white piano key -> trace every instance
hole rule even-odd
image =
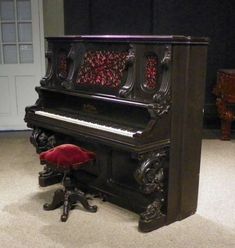
[[[35,114],[58,120],[64,121],[66,122],[75,124],[92,128],[109,132],[129,137],[133,137],[133,135],[137,132],[131,132],[127,130],[115,128],[103,125],[97,124],[99,123],[88,122],[83,120],[75,119],[73,118],[60,115],[47,112],[43,111],[35,111]],[[142,133],[141,131],[137,131],[138,133]]]

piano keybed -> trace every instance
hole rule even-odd
[[[119,125],[115,124],[111,125],[113,126],[103,125],[105,124],[101,125],[100,123],[95,122],[87,121],[81,118],[76,119],[76,118],[69,117],[61,115],[39,110],[40,111],[35,111],[35,115],[38,115],[46,117],[64,122],[72,123],[76,125],[81,126],[88,127],[93,129],[100,130],[107,132],[113,133],[124,136],[134,138],[132,137],[136,134],[140,134],[143,132],[140,130],[134,131],[130,131],[131,128],[125,129],[122,128],[124,127],[116,127]]]

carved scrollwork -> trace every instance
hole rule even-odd
[[[73,80],[75,76],[76,78],[76,69],[80,67],[86,50],[84,44],[73,44],[71,47],[71,48],[67,57],[69,70],[67,78],[62,81],[61,86],[66,89],[71,89],[74,87]]]
[[[49,46],[48,50],[45,55],[46,58],[48,63],[47,66],[47,70],[45,76],[41,79],[40,83],[42,87],[48,86],[49,83],[52,78],[54,73],[53,68],[53,53],[51,49],[53,49]]]
[[[163,214],[161,210],[162,206],[162,203],[158,200],[153,201],[151,204],[150,204],[147,206],[146,211],[140,214],[140,222],[143,222],[147,223],[152,221],[153,220],[163,216]]]
[[[164,220],[165,216],[164,210],[166,207],[165,201],[166,197],[166,176],[167,178],[166,171],[167,171],[166,166],[165,160],[167,159],[168,153],[168,147],[160,150],[147,153],[139,156],[140,164],[139,168],[135,171],[135,177],[140,186],[140,190],[152,201],[146,207],[145,211],[140,214],[139,227],[140,231],[148,231],[153,230],[153,226],[154,227]]]
[[[171,48],[170,46],[166,46],[165,53],[163,58],[161,62],[162,80],[161,85],[158,91],[154,94],[153,99],[154,103],[149,105],[149,111],[151,115],[151,116],[155,116],[160,117],[164,114],[165,114],[169,111],[171,104],[171,100],[170,81],[170,74],[171,54]]]
[[[170,110],[171,102],[171,98],[170,94],[164,95],[159,93],[155,95],[155,101],[157,101],[153,104],[150,104],[148,108],[149,113],[150,111],[151,116],[156,116],[160,118],[162,115],[166,114]]]
[[[31,138],[30,136],[30,141],[36,149],[37,153],[40,153],[49,149],[53,148],[56,144],[56,140],[55,135],[51,134],[48,133],[43,130],[39,129],[40,128],[35,128],[32,133]]]
[[[135,67],[134,69],[135,54],[135,50],[133,46],[131,44],[131,48],[129,49],[129,53],[127,57],[126,67],[127,73],[127,78],[125,83],[121,88],[119,91],[119,96],[122,97],[127,97],[131,92],[133,88],[134,84],[134,78],[135,72],[134,74]]]
[[[146,194],[150,194],[154,192],[161,192],[161,194],[164,190],[164,168],[163,163],[166,156],[166,152],[164,149],[163,151],[157,152],[153,152],[141,157],[140,156],[141,163],[140,167],[136,170],[135,174],[135,178],[140,185],[140,188],[142,192]]]

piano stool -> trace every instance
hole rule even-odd
[[[40,160],[41,164],[45,164],[49,167],[56,172],[63,173],[62,183],[64,187],[64,190],[60,189],[56,190],[52,202],[49,204],[47,203],[43,205],[44,210],[53,210],[63,205],[63,213],[61,216],[61,221],[64,222],[68,219],[69,212],[73,207],[76,203],[80,202],[85,209],[91,212],[97,212],[97,206],[93,206],[89,205],[88,201],[84,193],[77,188],[75,180],[73,177],[73,172],[83,166],[95,159],[95,153],[89,151],[81,148],[72,144],[63,144],[44,152],[40,153]]]

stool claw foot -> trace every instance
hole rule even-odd
[[[62,214],[61,216],[61,220],[62,222],[66,222],[68,218],[68,214],[66,215]]]
[[[78,195],[77,196],[77,200],[81,203],[84,208],[90,212],[95,213],[97,210],[97,206],[92,206],[89,204],[87,199],[84,195],[80,194]]]
[[[85,209],[89,211],[90,212],[97,212],[97,207],[98,206],[94,205],[93,206],[88,203],[87,199],[83,198],[84,199],[79,199],[79,201]]]
[[[77,201],[75,202],[80,202],[85,209],[91,212],[96,212],[97,210],[97,206],[92,206],[89,204],[87,199],[84,193],[80,191],[76,192],[76,193],[71,195],[71,198],[74,198],[72,199]]]
[[[57,208],[58,208],[63,205],[64,197],[64,191],[62,189],[58,189],[54,194],[53,199],[51,203],[47,203],[43,205],[44,210],[48,210],[47,211],[56,209]]]

